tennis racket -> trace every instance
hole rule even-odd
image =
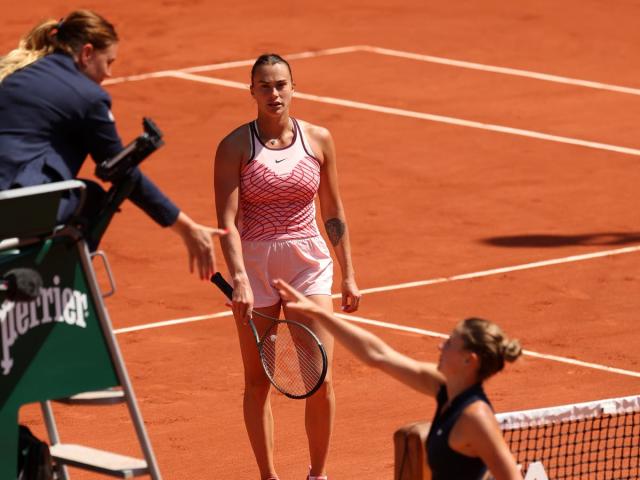
[[[263,368],[268,378],[274,387],[286,396],[293,399],[304,399],[315,393],[324,381],[327,371],[327,356],[323,345],[313,331],[303,324],[285,319],[281,320],[270,317],[254,310],[253,314],[272,321],[262,336],[260,336],[253,321],[249,318],[249,324],[254,334]],[[232,299],[233,289],[219,273],[215,273],[210,280],[224,293],[227,298]]]

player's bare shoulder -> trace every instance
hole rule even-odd
[[[333,139],[331,133],[327,128],[304,121],[298,120],[301,128],[302,128],[313,150],[316,157],[324,164],[326,160],[331,161],[335,156],[335,149]]]
[[[251,140],[249,124],[243,124],[235,129],[223,138],[220,142],[217,149],[216,156],[216,161],[225,161],[242,162],[247,160],[250,154],[250,138]]]
[[[485,401],[477,400],[466,407],[460,415],[460,421],[464,424],[466,428],[474,432],[482,431],[486,431],[490,429],[496,429],[498,424],[494,413],[490,406]]]
[[[299,124],[306,134],[308,139],[315,142],[322,143],[329,141],[332,141],[330,132],[327,128],[307,122],[302,120],[298,120]]]

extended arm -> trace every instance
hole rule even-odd
[[[309,300],[288,284],[281,280],[276,280],[275,285],[282,297],[287,302],[287,309],[296,310],[320,321],[334,337],[364,363],[383,371],[408,386],[418,391],[435,397],[440,387],[444,382],[444,378],[433,363],[417,361],[395,350],[378,337],[371,333],[353,324],[334,316]]]
[[[187,249],[190,270],[193,274],[196,265],[201,279],[206,280],[216,271],[215,257],[212,236],[224,234],[222,230],[201,225],[190,218],[185,212],[181,211],[151,180],[143,174],[139,168],[135,168],[131,174],[133,181],[133,189],[128,198],[158,224],[163,227],[169,227],[181,237]],[[84,123],[85,134],[92,158],[97,162],[110,158],[121,152],[123,147],[110,111],[110,99],[106,94],[96,102],[90,110]]]
[[[181,211],[171,228],[175,232],[181,237],[187,249],[189,260],[189,267],[192,274],[197,266],[200,278],[207,281],[217,270],[212,239],[213,236],[223,236],[226,232],[222,229],[214,228],[199,224],[193,220],[185,213]]]

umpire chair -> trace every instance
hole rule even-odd
[[[57,225],[56,218],[60,201],[65,195],[83,193],[86,185],[78,179],[0,192],[0,276],[14,269],[37,272],[43,284],[31,300],[15,300],[0,290],[0,433],[0,479],[17,479],[18,413],[22,405],[34,402],[40,403],[49,438],[50,449],[58,479],[69,480],[68,465],[119,478],[130,478],[145,475],[157,480],[161,477],[103,298],[114,292],[115,287],[103,252],[90,253],[84,233],[71,225]],[[140,459],[101,450],[82,445],[63,443],[59,437],[52,407],[53,401],[75,404],[125,403],[144,458]],[[92,261],[95,256],[101,256],[111,283],[111,291],[104,294],[100,291]]]

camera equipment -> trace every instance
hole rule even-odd
[[[132,170],[144,160],[152,153],[164,144],[162,138],[163,134],[156,125],[150,118],[144,117],[143,122],[144,133],[139,136],[125,147],[119,154],[98,164],[95,172],[96,176],[102,180],[112,182],[117,182],[130,174]]]
[[[0,276],[0,292],[6,292],[6,299],[13,301],[30,301],[35,299],[39,294],[43,283],[42,278],[36,270],[25,268],[15,268],[5,273]]]

